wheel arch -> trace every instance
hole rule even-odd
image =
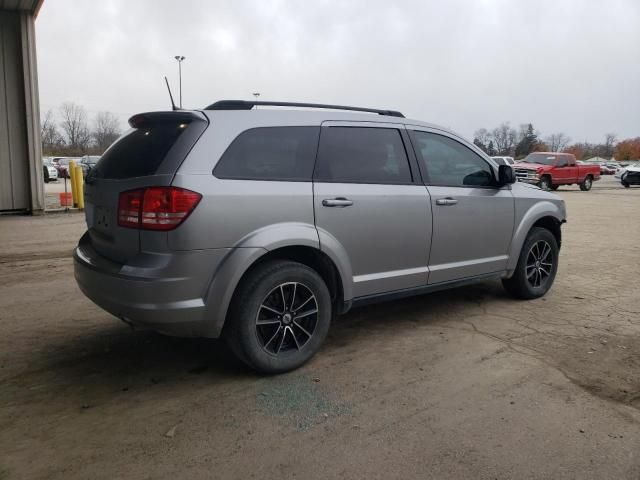
[[[205,299],[205,312],[206,326],[203,335],[209,337],[218,337],[222,333],[226,319],[228,310],[238,286],[257,266],[272,260],[292,260],[312,268],[322,277],[330,291],[335,311],[341,314],[345,299],[351,299],[352,279],[348,265],[341,265],[335,253],[326,249],[321,249],[317,231],[312,225],[300,224],[281,224],[253,232],[238,243],[237,247],[231,249],[213,274]]]
[[[536,204],[528,210],[516,228],[512,242],[507,267],[508,276],[511,276],[517,265],[521,250],[527,236],[533,227],[541,227],[551,231],[555,238],[560,249],[562,238],[561,229],[561,225],[565,222],[564,213],[559,206],[551,202],[545,201]]]

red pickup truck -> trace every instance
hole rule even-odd
[[[581,190],[586,191],[591,189],[593,182],[600,179],[600,167],[596,165],[577,164],[574,154],[551,152],[536,152],[530,154],[522,160],[515,163],[513,167],[516,178],[520,181],[537,185],[544,190],[555,190],[561,185],[579,184]]]

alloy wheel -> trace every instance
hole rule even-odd
[[[526,268],[526,275],[527,281],[533,288],[538,288],[544,285],[548,280],[551,275],[553,266],[553,258],[552,249],[548,242],[544,240],[539,240],[532,245],[527,255]]]
[[[318,320],[318,303],[316,298],[309,287],[299,282],[285,282],[272,289],[263,300],[256,315],[256,333],[260,344],[267,353],[274,355],[278,355],[301,350],[313,336]]]

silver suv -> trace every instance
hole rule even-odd
[[[131,129],[109,148],[86,179],[85,198],[87,229],[74,253],[76,279],[82,291],[95,303],[127,323],[178,336],[224,337],[240,359],[259,371],[274,373],[298,368],[318,351],[328,332],[331,319],[354,306],[434,291],[492,277],[499,277],[508,291],[518,298],[533,299],[547,293],[556,276],[565,206],[559,196],[516,182],[510,165],[499,165],[472,144],[444,128],[406,118],[399,112],[324,105],[267,102],[219,101],[200,111],[176,111],[138,114],[130,119]]]

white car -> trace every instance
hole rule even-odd
[[[505,156],[492,156],[494,157],[490,157],[495,160],[498,164],[499,165],[512,165],[516,162],[515,161],[513,157]]]
[[[53,165],[50,159],[45,158],[43,161],[43,173],[44,183],[48,183],[52,181],[57,181],[58,177],[58,171]]]
[[[625,173],[626,173],[628,169],[632,169],[637,171],[640,167],[640,162],[639,162],[626,166],[628,167],[622,167],[617,169],[616,173],[614,174],[614,178],[618,179],[620,180]]]

